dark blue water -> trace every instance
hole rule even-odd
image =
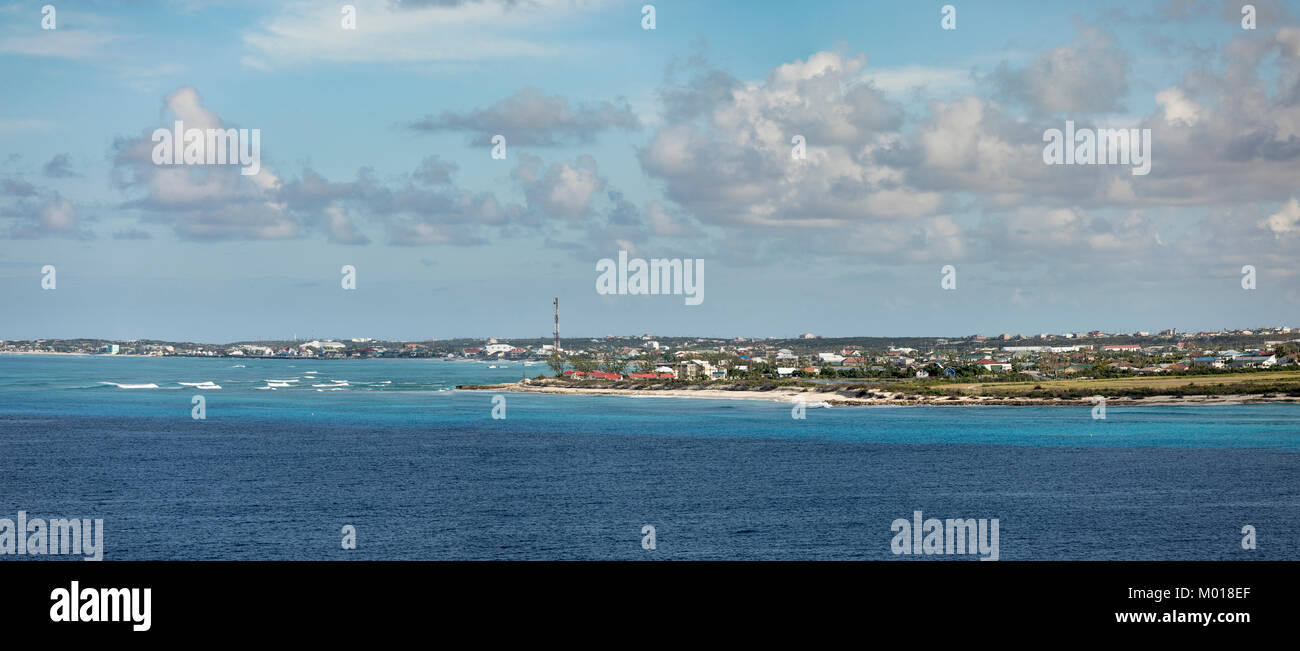
[[[506,419],[492,419],[492,394],[446,390],[457,383],[512,380],[545,367],[487,369],[487,365],[409,360],[310,362],[274,360],[0,357],[0,517],[103,517],[106,559],[892,559],[890,524],[919,510],[936,518],[999,518],[1001,559],[1300,559],[1300,408],[1294,405],[1110,408],[1105,421],[1094,421],[1089,408],[973,408],[945,407],[808,409],[806,421],[791,420],[789,404],[685,399],[506,395]],[[340,549],[340,528],[349,523],[358,529],[358,549]],[[1242,550],[1240,529],[1248,523],[1257,529],[1258,550]],[[641,528],[655,525],[657,550],[643,551]],[[192,419],[192,395],[205,396],[206,420]],[[158,385],[158,389],[122,389],[99,382]],[[299,380],[277,390],[259,389],[268,380]],[[214,381],[222,389],[197,389],[176,383]]]

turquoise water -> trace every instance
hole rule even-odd
[[[1297,558],[1300,541],[1300,405],[1109,407],[1106,420],[1093,420],[1090,407],[845,407],[808,409],[804,420],[791,419],[791,405],[772,402],[641,397],[505,394],[505,419],[493,419],[493,393],[451,390],[455,385],[504,382],[546,372],[546,366],[424,360],[258,360],[0,355],[0,518],[17,512],[106,518],[106,558],[712,558],[821,559],[890,558],[890,523],[919,509],[935,517],[999,517],[1003,559],[1210,559]],[[338,528],[351,522],[360,530],[358,550],[340,550]],[[1239,531],[1247,523],[1259,529],[1259,549],[1242,551]],[[641,549],[641,526],[657,526],[658,549]],[[192,419],[194,395],[205,398],[206,420]],[[214,382],[220,389],[180,384]]]

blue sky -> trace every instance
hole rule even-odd
[[[656,29],[642,30],[642,2],[548,0],[355,1],[357,30],[342,30],[339,3],[190,2],[54,2],[56,27],[42,30],[42,3],[0,3],[0,296],[0,339],[73,336],[219,341],[255,338],[371,336],[402,339],[548,336],[551,297],[560,296],[565,335],[650,333],[730,336],[971,334],[1300,325],[1300,11],[1276,2],[1256,2],[1256,29],[1241,28],[1241,3],[1187,0],[1142,3],[878,2],[655,2]],[[261,131],[263,175],[241,178],[236,167],[160,169],[139,155],[151,132],[178,118]],[[1152,172],[1144,177],[1117,166],[1046,166],[1041,134],[1068,121],[1091,127],[1148,128],[1152,133]],[[644,258],[704,259],[706,301],[687,307],[680,296],[602,296],[595,291],[595,263],[623,249]],[[357,290],[340,289],[340,266],[357,267]],[[940,267],[957,267],[957,290],[940,289]],[[507,135],[507,158],[494,161],[488,138]],[[805,135],[808,159],[792,161],[790,138]],[[41,269],[56,266],[57,290],[41,290]],[[1257,289],[1242,290],[1240,269],[1257,267]],[[956,30],[940,28],[944,4],[956,6]]]

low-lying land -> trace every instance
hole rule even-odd
[[[763,400],[789,402],[801,400],[811,405],[1069,405],[1092,404],[1098,395],[1112,405],[1213,404],[1260,402],[1300,402],[1300,369],[1232,375],[1046,380],[1035,382],[941,382],[917,380],[840,383],[813,382],[806,380],[726,380],[696,381],[674,380],[604,381],[537,378],[506,384],[461,386],[457,389],[517,392]]]

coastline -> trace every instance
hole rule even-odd
[[[456,386],[456,390],[575,395],[609,395],[629,397],[650,397],[737,400],[754,400],[790,403],[801,397],[808,407],[858,406],[1051,406],[1090,407],[1095,404],[1091,398],[1046,398],[983,396],[961,396],[957,397],[920,395],[874,389],[869,390],[870,397],[851,395],[838,391],[822,391],[809,387],[780,388],[764,391],[737,389],[667,389],[563,386],[529,380],[512,383]],[[1300,397],[1266,394],[1230,394],[1226,395],[1193,395],[1185,396],[1163,395],[1135,398],[1124,396],[1106,398],[1106,406],[1225,405],[1275,402],[1300,404]]]

